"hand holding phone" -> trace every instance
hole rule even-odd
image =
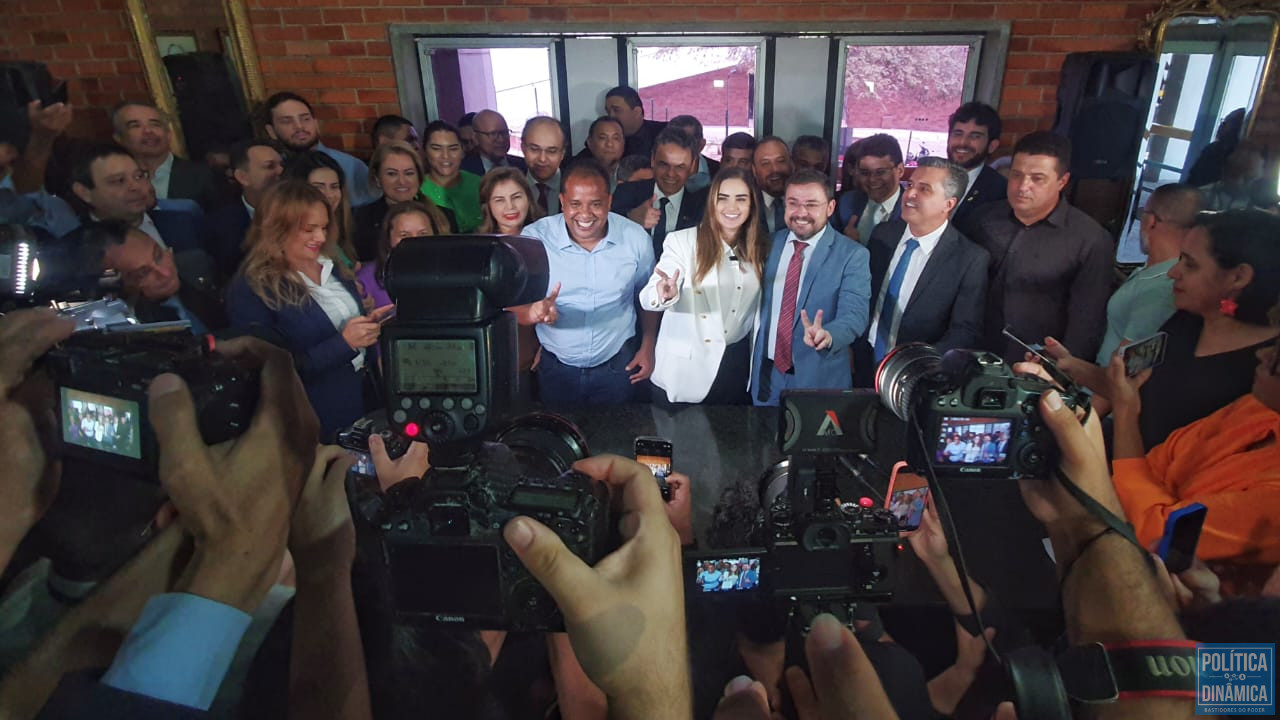
[[[1127,376],[1133,377],[1145,370],[1158,366],[1163,362],[1168,336],[1166,332],[1159,332],[1151,336],[1125,346],[1122,350],[1122,354]]]
[[[659,485],[664,501],[671,501],[671,490],[666,480],[672,471],[672,442],[666,439],[656,436],[640,436],[635,439],[635,457],[638,462],[649,467]]]
[[[1170,513],[1166,521],[1164,533],[1157,548],[1157,553],[1163,561],[1168,572],[1176,575],[1188,569],[1193,563],[1201,532],[1207,513],[1207,507],[1199,503],[1193,503]]]

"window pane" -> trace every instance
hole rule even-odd
[[[877,133],[888,133],[898,139],[909,165],[920,155],[946,155],[947,117],[962,103],[969,52],[969,45],[850,45],[846,56],[841,124],[837,145],[841,152],[853,141]]]
[[[707,145],[702,153],[716,160],[721,156],[720,144],[727,135],[740,131],[754,134],[754,107],[757,46],[682,46],[647,46],[637,48],[637,87],[645,106],[645,118],[664,121],[681,114],[694,115],[702,124]]]
[[[431,50],[431,68],[440,118],[454,124],[463,114],[492,108],[504,116],[512,133],[511,154],[521,154],[520,138],[525,122],[536,115],[554,115],[553,87],[551,82],[549,49],[545,46],[530,48],[435,48]]]

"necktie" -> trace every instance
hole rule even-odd
[[[870,237],[878,219],[877,218],[881,205],[869,199],[857,225],[859,236],[858,241],[865,246],[869,243]]]
[[[771,232],[776,232],[785,226],[785,210],[782,198],[775,198],[773,202],[773,226],[770,228]]]
[[[670,199],[666,197],[662,197],[659,201],[660,216],[657,223],[652,230],[652,236],[655,253],[655,258],[660,258],[663,245],[667,231],[668,209],[670,204]]]
[[[543,182],[536,182],[535,185],[538,194],[537,203],[544,215],[549,214],[548,196],[549,188],[547,184]]]
[[[808,244],[797,240],[793,241],[794,251],[788,265],[780,307],[774,353],[774,366],[780,372],[785,373],[792,368],[792,341],[796,315],[796,307],[801,275],[803,267],[803,256]]]
[[[892,325],[897,313],[899,293],[909,264],[913,254],[919,246],[918,240],[910,237],[906,244],[904,252],[897,264],[891,277],[889,285],[884,297],[877,324],[875,347],[875,355],[877,364],[893,346],[891,339]]]

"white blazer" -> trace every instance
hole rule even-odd
[[[720,263],[695,286],[692,278],[696,265],[696,241],[697,227],[672,232],[665,237],[662,255],[652,276],[638,297],[642,310],[663,312],[655,349],[655,367],[650,379],[656,385],[662,388],[673,402],[698,403],[705,398],[715,379],[726,346],[749,336],[754,326],[761,295],[760,283],[753,269],[744,261],[730,260],[731,249],[723,243]],[[657,294],[658,268],[671,277],[678,270],[680,274],[676,297],[663,304]]]

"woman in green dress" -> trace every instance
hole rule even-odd
[[[427,164],[427,175],[421,186],[422,193],[432,200],[438,207],[450,209],[456,216],[459,233],[472,233],[482,224],[483,216],[479,195],[481,177],[461,169],[462,145],[457,129],[447,122],[436,121],[429,124],[424,131],[424,153]]]

